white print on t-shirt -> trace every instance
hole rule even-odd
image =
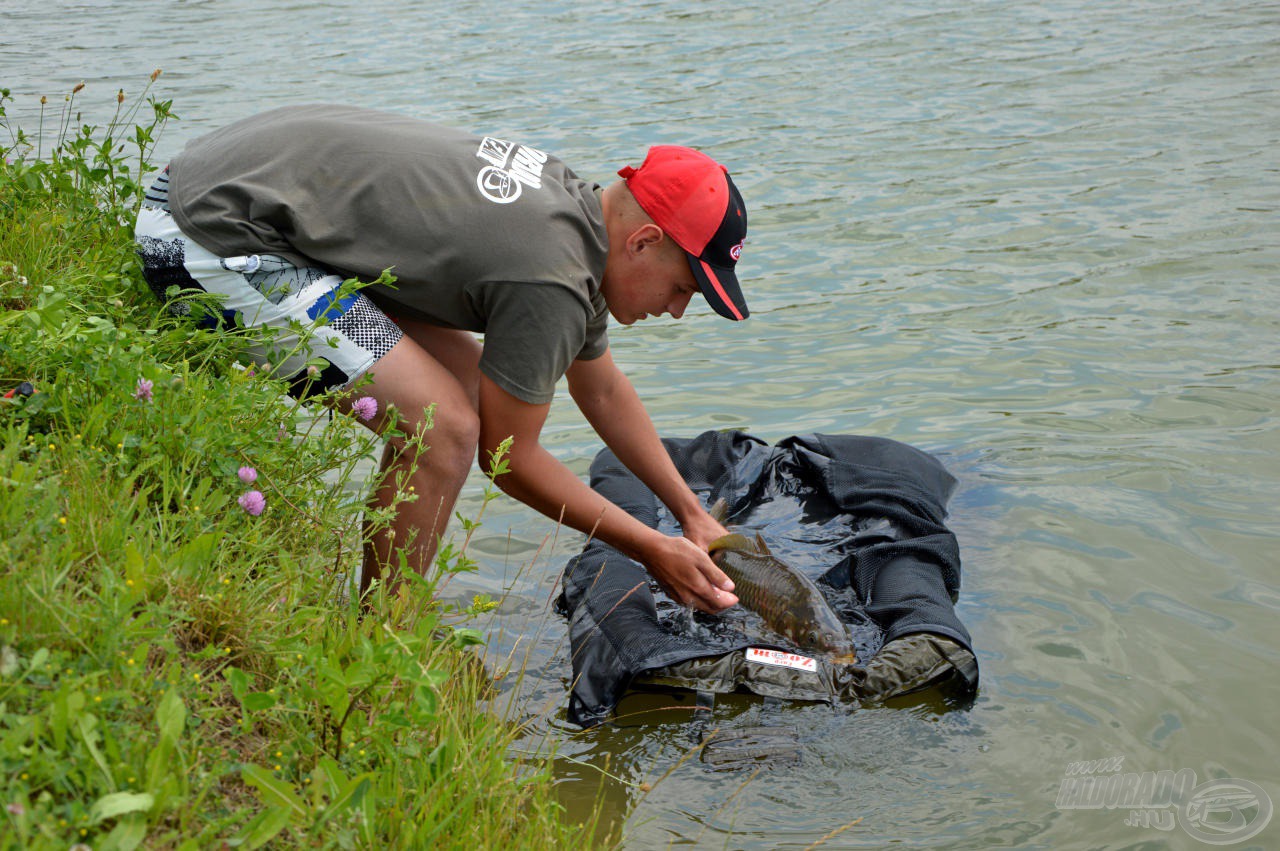
[[[534,189],[541,188],[541,174],[548,155],[536,149],[508,141],[491,137],[484,137],[477,152],[477,156],[492,164],[481,169],[477,176],[477,185],[484,196],[495,203],[504,204],[513,202],[520,196],[524,186]]]

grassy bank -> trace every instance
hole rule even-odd
[[[360,552],[362,506],[347,485],[372,444],[365,431],[344,420],[307,416],[281,398],[281,383],[256,369],[236,368],[239,344],[166,314],[142,282],[132,248],[131,225],[157,135],[172,116],[168,102],[114,95],[115,117],[96,129],[81,124],[75,92],[46,106],[37,128],[13,128],[0,116],[0,392],[16,391],[0,403],[0,807],[0,848],[405,847],[579,847],[581,829],[564,825],[542,763],[513,763],[505,748],[519,731],[480,708],[491,676],[475,661],[470,613],[431,602],[439,577],[471,567],[462,545],[445,549],[437,575],[412,584],[400,599],[378,599],[364,617],[338,593]]]

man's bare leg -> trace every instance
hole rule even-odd
[[[398,323],[406,335],[410,337],[432,357],[447,369],[462,385],[467,392],[473,409],[478,411],[479,405],[478,399],[480,375],[479,362],[483,349],[478,340],[469,332],[432,326],[425,323],[399,318]]]
[[[390,526],[374,532],[366,542],[361,587],[362,595],[373,578],[384,577],[392,592],[400,584],[398,548],[406,547],[407,567],[423,575],[430,567],[460,491],[475,457],[479,428],[478,415],[472,402],[473,396],[449,370],[407,335],[368,372],[373,381],[336,404],[337,409],[347,412],[356,398],[369,395],[378,401],[378,414],[366,425],[388,439],[382,462],[381,484],[370,499],[371,509],[389,507],[400,493],[415,495],[416,500],[400,502]],[[434,403],[435,408],[429,429],[425,410]],[[418,439],[428,448],[417,452],[412,444]]]

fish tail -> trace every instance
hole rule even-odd
[[[723,524],[728,516],[728,504],[726,499],[721,497],[711,506],[708,513],[717,522]]]

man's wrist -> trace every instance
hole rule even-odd
[[[633,541],[627,555],[634,560],[639,562],[647,567],[651,564],[660,560],[660,551],[667,542],[669,537],[654,529],[641,525],[644,529]]]
[[[695,494],[686,489],[685,494],[676,504],[669,504],[667,507],[678,522],[685,527],[705,513],[705,509]]]

